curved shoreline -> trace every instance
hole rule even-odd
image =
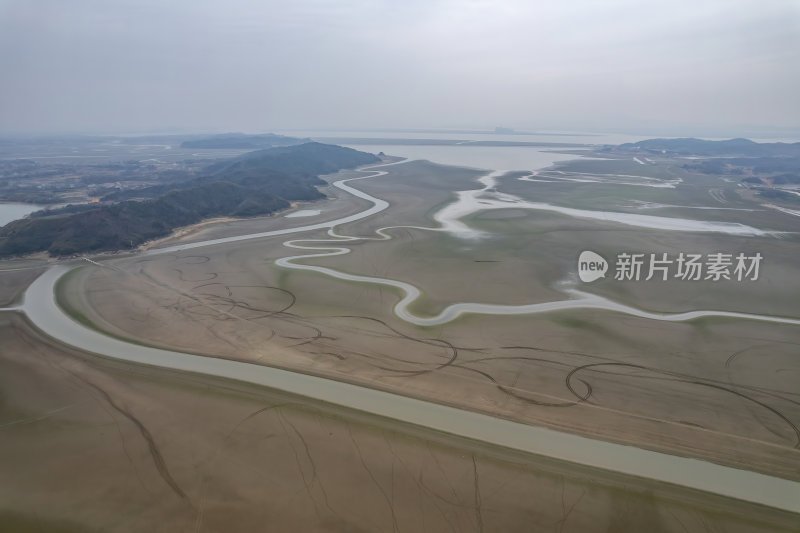
[[[493,199],[479,199],[482,193],[495,189],[497,178],[507,171],[493,171],[478,179],[484,188],[457,192],[457,200],[435,213],[434,218],[441,227],[395,226],[380,228],[374,231],[380,238],[355,237],[333,233],[334,227],[346,221],[332,222],[328,233],[333,239],[297,239],[284,242],[285,247],[318,252],[279,258],[275,261],[276,265],[285,268],[317,272],[337,279],[388,286],[399,289],[405,294],[392,310],[399,319],[418,326],[435,326],[445,324],[464,314],[515,315],[542,313],[570,309],[598,309],[618,312],[641,318],[674,322],[690,320],[703,317],[723,317],[756,320],[800,326],[800,319],[715,310],[700,310],[678,313],[657,313],[645,311],[572,288],[562,291],[575,297],[570,299],[521,305],[508,305],[462,302],[449,305],[436,316],[424,317],[413,314],[408,308],[421,296],[421,291],[411,283],[387,278],[346,273],[332,268],[294,262],[298,260],[338,256],[348,254],[351,249],[336,245],[356,240],[387,240],[391,238],[385,231],[391,229],[406,228],[449,233],[477,238],[480,234],[459,220],[476,210],[517,208],[554,211],[580,218],[594,218],[649,228],[657,228],[673,231],[706,231],[728,233],[736,235],[767,235],[768,232],[737,223],[719,223],[621,213],[592,212],[523,201],[511,195],[497,192],[492,193]],[[388,208],[388,203],[337,181],[335,185],[374,203],[381,202]],[[305,246],[297,243],[319,243],[324,246]],[[346,222],[354,221],[351,216]]]
[[[60,265],[45,272],[26,291],[24,305],[20,308],[37,328],[56,340],[84,351],[130,362],[189,372],[197,372],[256,384],[419,426],[525,452],[713,493],[800,514],[800,483],[716,464],[593,439],[540,427],[531,426],[496,417],[324,378],[243,362],[200,356],[128,343],[90,329],[74,321],[59,308],[55,300],[55,285],[60,277],[70,271],[71,267]]]
[[[427,428],[525,452],[722,495],[800,514],[800,483],[766,475],[710,463],[527,425],[474,412],[324,378],[231,360],[205,357],[129,343],[90,329],[70,318],[56,303],[54,289],[59,279],[74,267],[60,265],[50,269],[32,283],[25,293],[23,306],[10,310],[23,311],[36,327],[54,339],[84,351],[121,360],[182,371],[202,373],[260,385]],[[309,240],[305,242],[345,242],[360,238],[335,235],[333,228],[338,225],[361,219],[384,210],[389,204],[349,186],[345,182],[383,175],[381,170],[377,174],[337,181],[333,185],[373,204],[371,208],[341,219],[306,226],[154,249],[140,255],[148,256],[225,243],[327,228],[331,236],[340,240]],[[582,299],[537,304],[565,308],[586,305],[589,298],[594,308],[633,309],[601,298],[575,291]],[[348,248],[329,246],[324,253],[278,259],[285,264],[294,258],[337,255],[350,252]],[[410,303],[416,289],[413,285],[387,280],[409,292],[401,302]],[[291,264],[291,268],[326,269],[307,265]],[[754,318],[760,315],[728,314],[742,318]],[[304,249],[290,241],[288,246]]]
[[[303,241],[289,241],[283,245],[298,249],[317,250],[330,250],[325,252],[287,257],[276,260],[275,265],[294,269],[313,271],[341,280],[383,285],[400,289],[405,294],[393,309],[394,314],[400,319],[418,326],[438,326],[452,321],[465,314],[508,315],[536,314],[571,309],[593,309],[617,312],[641,318],[672,322],[680,322],[705,317],[723,317],[762,321],[800,326],[800,319],[715,310],[699,310],[677,313],[657,313],[644,311],[600,296],[573,289],[565,289],[565,293],[577,296],[572,299],[517,305],[488,304],[469,302],[461,302],[449,305],[437,315],[430,317],[422,317],[414,314],[408,309],[421,295],[421,291],[415,286],[406,282],[385,278],[350,274],[326,267],[295,263],[294,260],[337,256],[349,253],[349,248],[328,246],[324,247],[306,247],[295,244],[295,242],[337,242],[323,240]]]
[[[388,202],[374,197],[347,185],[346,182],[378,177],[387,174],[387,172],[372,169],[399,164],[407,161],[403,160],[368,167],[358,170],[362,172],[374,172],[374,174],[340,180],[333,183],[334,186],[359,198],[364,199],[372,203],[372,207],[358,213],[334,220],[308,225],[243,235],[234,236],[176,245],[160,248],[150,249],[138,255],[143,257],[175,252],[220,244],[250,240],[267,237],[297,233],[322,229],[330,229],[338,225],[359,220],[385,210],[389,206]]]

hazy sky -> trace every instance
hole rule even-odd
[[[704,126],[730,129],[734,134],[745,126],[800,129],[800,0],[673,0],[449,1],[427,0],[300,1],[240,0],[0,0],[0,132],[90,131],[121,132],[170,130],[263,131],[291,128],[488,128],[500,125],[522,129],[631,129]]]

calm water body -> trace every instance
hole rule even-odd
[[[472,167],[490,170],[531,170],[546,167],[542,163],[548,160],[547,151],[559,148],[531,147],[513,147],[471,146],[469,141],[557,143],[596,145],[631,143],[659,137],[654,135],[638,135],[615,133],[547,132],[529,135],[517,134],[471,133],[449,132],[442,133],[416,132],[391,132],[326,130],[328,131],[292,131],[283,133],[298,137],[321,138],[419,139],[454,140],[465,141],[465,144],[457,145],[434,146],[355,144],[338,143],[358,150],[373,153],[383,152],[388,155],[404,157],[411,159],[424,159],[441,164]],[[769,139],[753,139],[757,142],[798,142],[800,139],[791,138]],[[559,154],[556,160],[574,159],[579,157]],[[709,140],[723,140],[723,137],[717,138],[703,137]]]
[[[32,212],[42,209],[42,207],[37,205],[27,204],[4,203],[0,203],[0,226],[3,226],[14,220],[19,219]]]
[[[488,133],[425,133],[316,131],[314,132],[294,132],[295,136],[320,137],[338,137],[388,139],[428,139],[465,141],[462,145],[449,145],[341,144],[355,149],[371,153],[383,152],[388,155],[417,159],[423,159],[446,165],[464,166],[489,170],[529,170],[545,168],[555,162],[579,158],[575,155],[552,153],[558,147],[512,146],[474,146],[469,141],[517,142],[584,144],[618,144],[642,140],[648,137],[626,135],[606,134],[567,134],[507,135]],[[574,149],[577,147],[565,147],[561,150]]]
[[[462,166],[491,170],[521,170],[528,171],[547,167],[556,162],[577,159],[577,155],[556,153],[539,147],[505,147],[458,145],[433,146],[383,145],[344,145],[359,150],[372,153],[383,152],[388,155],[404,157],[414,160],[422,159],[445,165]]]

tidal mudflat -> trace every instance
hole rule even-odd
[[[564,531],[684,531],[688,528],[714,527],[735,532],[790,532],[797,516],[722,498],[486,446],[235,381],[121,363],[64,348],[43,337],[21,317],[7,313],[0,316],[0,385],[4,397],[0,409],[0,467],[4,473],[0,488],[0,526],[11,531],[169,531],[250,532],[268,523],[277,530],[330,531],[515,531],[546,530],[556,524]]]
[[[58,285],[58,299],[64,310],[83,325],[133,343],[225,359],[305,373],[563,432],[764,474],[793,488],[800,479],[797,338],[796,218],[748,202],[727,185],[671,167],[625,161],[582,161],[506,172],[405,161],[370,171],[349,171],[328,177],[328,200],[302,206],[315,216],[208,221],[152,244],[142,253],[85,260]],[[191,373],[160,370],[82,354],[38,335],[17,313],[5,311],[1,342],[5,342],[2,431],[13,437],[4,443],[14,484],[31,490],[9,493],[10,508],[0,519],[18,529],[32,524],[37,489],[49,495],[46,522],[50,527],[131,531],[156,523],[207,530],[249,530],[262,518],[312,531],[363,530],[518,530],[560,527],[582,531],[684,530],[696,523],[733,531],[790,531],[797,519],[792,514],[692,490],[476,443],[282,392]],[[615,282],[612,277],[584,286],[575,280],[577,254],[588,248],[611,258],[618,252],[759,251],[766,257],[760,283]],[[48,484],[45,472],[63,471],[68,480],[77,450],[91,450],[90,482],[69,493]],[[18,305],[22,288],[43,269],[35,262],[10,264],[0,275],[7,307]],[[510,315],[498,314],[499,306],[544,306],[583,298],[603,305]],[[68,512],[90,487],[103,506],[87,506],[85,513]],[[593,171],[603,179],[579,182],[559,178]],[[36,429],[55,437],[31,447]],[[446,313],[465,302],[477,305],[460,315]],[[123,501],[113,497],[122,485],[134,496]],[[411,286],[417,292],[413,301],[399,307]],[[29,393],[43,387],[49,392],[35,401]],[[662,181],[672,187],[632,186]],[[416,318],[443,316],[427,325]],[[730,313],[759,314],[759,321]],[[274,505],[260,505],[265,494]]]
[[[735,317],[701,318],[674,323],[592,309],[513,317],[470,315],[433,327],[419,327],[399,319],[392,310],[403,294],[390,287],[332,278],[315,272],[281,268],[279,259],[299,253],[281,244],[286,239],[266,237],[108,262],[113,268],[86,268],[64,287],[63,302],[96,326],[117,336],[178,350],[230,358],[321,375],[522,421],[661,451],[698,457],[791,479],[800,479],[796,466],[797,444],[796,359],[791,356],[797,326],[756,322]],[[415,311],[440,308],[454,301],[479,301],[493,294],[500,303],[510,299],[544,301],[563,296],[555,285],[574,265],[576,250],[598,243],[597,236],[660,239],[680,233],[622,227],[610,220],[602,225],[557,213],[534,216],[525,240],[512,247],[497,228],[529,225],[527,217],[491,217],[479,212],[467,218],[468,224],[491,229],[489,238],[478,241],[420,227],[436,227],[435,214],[453,201],[456,191],[480,189],[480,171],[419,163],[407,163],[385,168],[386,174],[354,183],[389,205],[372,216],[340,224],[333,234],[357,237],[339,241],[350,253],[306,261],[342,271],[413,282],[425,299]],[[328,246],[333,238],[323,222],[320,228],[303,235],[309,245]],[[615,300],[647,309],[636,293],[619,286],[610,288]],[[742,339],[757,338],[758,342],[742,353]],[[777,239],[773,241],[790,250],[794,241]],[[726,301],[725,291],[711,294],[718,302]],[[128,307],[114,305],[123,294]],[[755,236],[731,236],[738,239],[763,239]]]

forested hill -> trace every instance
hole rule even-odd
[[[349,168],[380,161],[377,157],[371,154],[344,147],[316,142],[309,142],[299,145],[274,148],[249,152],[235,158],[211,165],[208,170],[220,172],[235,172],[258,168],[267,168],[282,172],[312,174],[318,175],[335,172],[344,168]]]
[[[271,193],[288,200],[310,200],[320,196],[305,197],[309,190],[312,195],[319,193],[309,185],[323,185],[317,176],[376,162],[378,158],[371,154],[339,146],[310,142],[300,145],[274,148],[249,152],[240,156],[215,163],[206,168],[199,177],[181,184],[182,188],[201,185],[217,181],[231,182],[242,186],[268,190]],[[115,192],[104,197],[103,201],[155,198],[177,187],[173,183],[139,189]]]
[[[132,248],[146,241],[167,235],[175,228],[195,223],[210,217],[264,215],[288,207],[290,201],[318,199],[324,197],[314,186],[326,183],[317,176],[380,161],[374,155],[347,148],[316,143],[298,145],[261,150],[212,164],[197,177],[185,182],[122,192],[107,196],[101,205],[72,206],[68,209],[40,212],[30,218],[14,221],[0,229],[0,257],[45,251],[53,255],[61,255]]]

